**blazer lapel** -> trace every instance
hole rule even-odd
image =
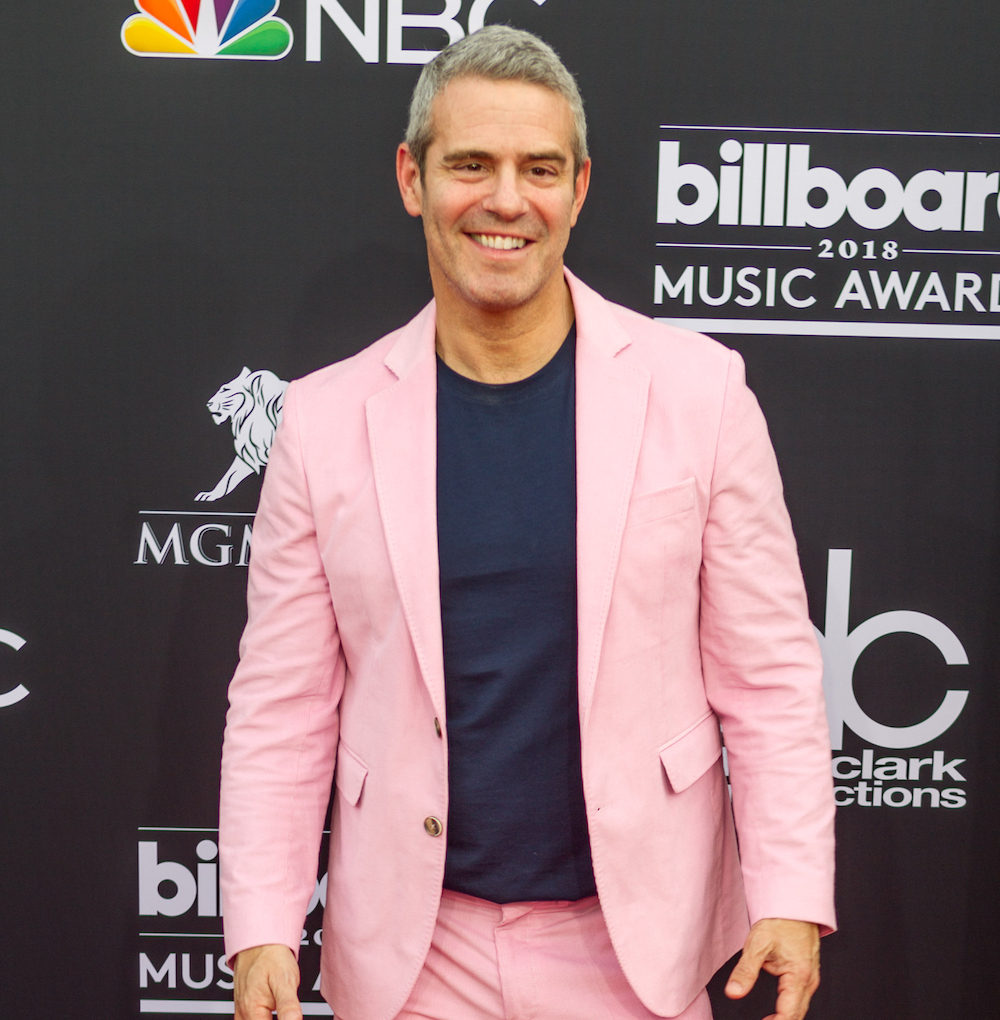
[[[579,692],[581,729],[585,728],[594,689],[623,532],[628,511],[643,432],[650,376],[646,371],[615,356],[632,342],[603,299],[566,271],[576,311],[577,333],[576,385],[578,617],[579,641]]]
[[[398,381],[368,398],[366,408],[375,484],[392,567],[420,670],[438,717],[445,721],[444,675],[440,604],[437,523],[436,466],[436,403],[435,316],[433,302],[404,329],[384,361]]]

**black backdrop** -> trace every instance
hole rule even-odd
[[[167,59],[132,55],[118,37],[132,0],[4,5],[0,180],[3,336],[0,550],[0,1007],[3,1017],[130,1018],[141,1012],[213,1014],[228,995],[214,897],[217,774],[226,692],[244,616],[245,536],[260,487],[255,474],[217,500],[195,501],[224,475],[235,453],[229,422],[216,426],[204,404],[245,366],[287,380],[351,353],[409,317],[430,295],[419,226],[402,212],[391,167],[417,65],[389,62],[390,9],[439,14],[445,0],[380,0],[377,62],[366,63],[323,9],[321,59],[306,60],[308,0],[283,0],[277,12],[295,33],[290,53],[278,61]],[[825,942],[824,981],[812,1013],[819,1018],[979,1018],[996,1014],[995,918],[998,914],[997,656],[1000,651],[1000,355],[996,285],[1000,231],[995,194],[986,197],[981,231],[968,221],[973,191],[1000,168],[997,5],[969,0],[730,1],[496,0],[485,15],[541,33],[579,76],[591,123],[594,185],[566,261],[602,293],[649,314],[693,320],[742,352],[778,449],[817,628],[826,632],[829,689],[896,735],[847,722],[837,755],[840,932]],[[864,168],[888,168],[904,186],[921,169],[965,173],[965,229],[919,230],[912,209],[884,228],[861,227],[849,212],[827,228],[775,226],[719,225],[719,210],[693,225],[657,218],[665,187],[687,209],[702,193],[665,175],[659,143],[677,141],[681,158],[721,180],[718,146],[732,137],[743,147],[745,196],[753,150],[809,143],[812,161],[850,180]],[[708,297],[722,293],[725,269],[776,269],[775,303],[706,302],[698,285],[704,265]],[[827,624],[829,550],[851,550],[849,620],[835,644]],[[902,611],[926,614],[905,619],[845,668],[846,632],[878,615]],[[969,692],[958,718],[919,742],[897,730],[929,719],[949,689]],[[303,997],[316,1002],[318,909],[305,930]],[[763,992],[738,1005],[713,994],[718,1017],[759,1017],[770,1011]],[[891,270],[919,276],[910,300],[875,301]],[[406,28],[403,46],[441,48],[445,31]],[[945,626],[968,661],[932,647]],[[788,288],[803,309],[780,296],[788,269],[809,269]],[[343,10],[363,26],[364,0],[342,0]],[[839,302],[853,268],[864,291]],[[942,283],[917,310],[933,271]]]

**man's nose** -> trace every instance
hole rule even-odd
[[[521,189],[521,179],[515,167],[500,167],[493,178],[493,186],[482,202],[484,208],[504,219],[514,219],[524,214],[529,207]]]

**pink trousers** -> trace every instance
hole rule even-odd
[[[396,1020],[658,1020],[635,996],[617,961],[597,897],[576,901],[523,902],[502,905],[444,890],[430,952],[411,995]],[[677,1020],[713,1020],[708,995],[703,990]]]

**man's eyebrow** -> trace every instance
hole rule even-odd
[[[527,154],[526,161],[531,162],[556,162],[562,165],[566,164],[568,161],[566,156],[560,152],[556,151],[552,152],[547,152],[531,153]]]
[[[489,161],[495,159],[495,155],[484,150],[476,150],[470,149],[446,153],[442,158],[442,162],[447,163],[461,162],[467,160]],[[564,165],[568,162],[567,157],[558,151],[550,152],[528,152],[524,158],[524,162],[554,162]]]
[[[446,163],[459,162],[472,159],[479,160],[489,160],[493,158],[493,155],[483,150],[473,150],[461,150],[446,154],[442,157],[442,161]]]

